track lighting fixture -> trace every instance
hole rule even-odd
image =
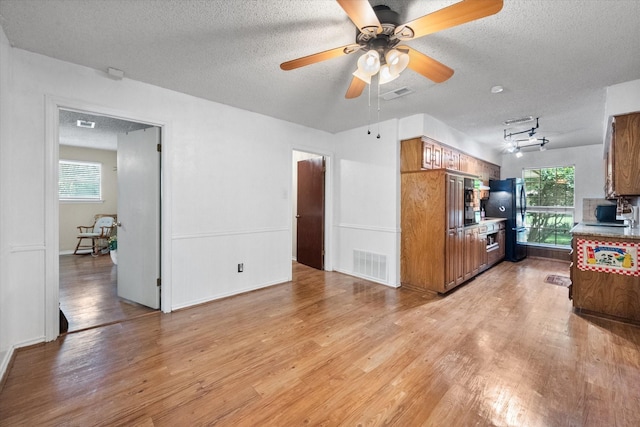
[[[540,138],[536,137],[536,131],[539,127],[539,118],[535,118],[537,124],[533,127],[524,131],[507,133],[507,129],[504,129],[504,141],[508,144],[507,151],[510,153],[515,153],[517,157],[522,157],[523,154],[521,148],[539,145],[540,151],[545,151],[546,149],[545,145],[550,141],[544,137]],[[527,134],[528,138],[518,139],[514,139],[514,136],[522,135]]]

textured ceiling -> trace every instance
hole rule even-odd
[[[117,150],[117,134],[147,128],[151,125],[132,122],[113,118],[66,110],[61,110],[59,114],[59,141],[61,145],[84,147],[114,151]],[[94,128],[84,128],[76,126],[78,120],[86,121],[95,123]]]
[[[357,61],[357,53],[290,71],[281,71],[280,62],[353,43],[356,29],[335,0],[211,0],[207,1],[133,0],[0,0],[0,22],[12,46],[104,71],[110,66],[124,71],[126,77],[326,131],[337,132],[368,124],[368,91],[353,101],[344,97]],[[397,80],[381,87],[382,93],[407,86],[413,93],[394,100],[381,102],[381,121],[425,112],[493,148],[501,146],[505,120],[529,115],[540,118],[539,134],[550,139],[549,148],[602,143],[605,91],[607,86],[640,78],[640,0],[505,0],[503,9],[498,14],[406,43],[456,70],[447,82],[436,84],[407,69]],[[386,4],[400,14],[402,23],[455,3],[455,1],[395,0],[370,0],[371,5]],[[504,93],[490,94],[491,86],[504,85]]]

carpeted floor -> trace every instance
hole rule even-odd
[[[547,275],[545,279],[545,283],[548,283],[560,286],[567,287],[571,285],[571,281],[569,277],[560,275]]]

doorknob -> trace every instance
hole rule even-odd
[[[121,227],[122,226],[121,222],[117,222],[114,224],[118,227]]]
[[[299,218],[300,218],[300,215],[298,214],[294,217]]]

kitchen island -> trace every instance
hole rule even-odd
[[[640,229],[636,228],[594,225],[579,223],[572,230],[572,244],[571,285],[569,289],[569,296],[576,311],[615,319],[640,325],[640,267],[637,262],[640,251]]]

